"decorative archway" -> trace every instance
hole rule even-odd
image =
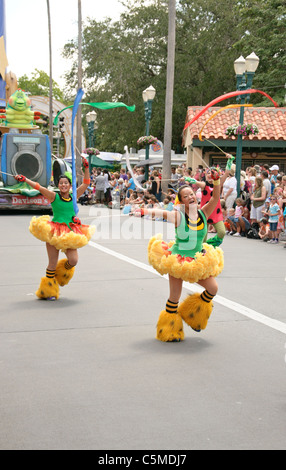
[[[71,131],[72,113],[72,109],[67,109],[62,112],[61,116],[65,118],[65,131],[63,134],[65,141],[65,153],[64,158],[70,157],[71,153]],[[45,116],[49,116],[49,98],[42,96],[28,96],[31,101],[32,111],[38,111]],[[53,111],[54,115],[55,115],[67,106],[58,101],[53,99]],[[81,130],[81,139],[82,149],[86,148],[86,141],[83,128]],[[74,129],[74,141],[76,141],[76,123]]]

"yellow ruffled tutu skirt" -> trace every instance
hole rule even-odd
[[[149,263],[162,275],[169,274],[174,277],[190,283],[195,283],[201,280],[217,276],[222,272],[224,265],[224,259],[223,252],[220,248],[216,248],[206,243],[203,244],[203,253],[197,253],[195,258],[184,257],[180,255],[174,254],[169,250],[174,245],[174,241],[167,243],[162,240],[162,234],[157,234],[150,239],[148,246],[148,255]]]
[[[95,227],[81,224],[70,224],[71,230],[64,224],[50,221],[50,219],[48,215],[37,217],[33,217],[30,223],[29,230],[36,238],[53,246],[57,249],[64,252],[68,249],[77,249],[86,245],[91,238],[95,230]]]

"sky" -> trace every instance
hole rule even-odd
[[[48,31],[47,0],[5,0],[6,14],[6,52],[9,64],[6,71],[15,73],[17,78],[25,74],[30,78],[32,73],[36,68],[49,74],[49,54]],[[50,6],[52,37],[52,69],[53,79],[63,88],[64,82],[62,76],[69,68],[69,63],[61,57],[62,48],[69,40],[77,37],[78,25],[78,0],[50,0]],[[124,9],[119,0],[81,0],[82,17],[83,23],[88,16],[100,21],[106,17],[110,17],[117,21]]]

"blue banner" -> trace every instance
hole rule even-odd
[[[6,43],[6,37],[5,16],[5,0],[0,0],[0,37],[4,36],[5,45]],[[2,78],[0,74],[0,106],[5,108],[6,104],[6,83],[4,80],[5,77]]]
[[[78,108],[81,100],[85,92],[81,89],[79,89],[76,98],[74,102],[72,114],[71,133],[71,140],[72,162],[72,178],[73,200],[73,205],[75,213],[76,214],[79,212],[76,193],[77,193],[76,178],[76,165],[74,147],[74,124]]]

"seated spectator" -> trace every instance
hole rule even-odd
[[[131,209],[129,214],[130,216],[135,215],[136,215],[135,212],[138,208],[142,208],[144,205],[143,193],[139,193],[137,197],[131,201]]]
[[[221,202],[221,206],[223,218],[223,222],[225,226],[226,234],[229,234],[231,230],[231,228],[229,222],[227,220],[228,216],[226,206],[224,198],[219,201]],[[233,209],[233,214],[231,215],[234,215],[234,211]]]
[[[169,188],[166,193],[162,191],[162,195],[166,197],[170,197],[172,202],[174,202],[176,198],[176,191],[173,189]]]
[[[242,204],[243,202],[241,198],[237,198],[235,202],[236,202],[236,206],[235,209],[231,208],[229,210],[229,214],[227,218],[227,222],[230,224],[231,230],[230,235],[232,235],[236,233],[237,231],[237,223],[239,219],[242,215]]]
[[[92,202],[91,189],[87,188],[84,193],[79,197],[78,202],[82,205],[88,205]]]
[[[147,205],[144,206],[147,208],[155,208],[160,207],[159,205],[159,201],[157,199],[154,195],[151,195],[147,201]],[[143,216],[147,219],[152,218],[152,216],[148,215],[145,215],[147,216]],[[154,219],[155,221],[155,217],[153,217],[153,221]]]
[[[173,206],[174,206],[173,202],[170,196],[168,197],[166,197],[163,202],[163,209],[166,210],[171,211],[173,210]]]
[[[269,240],[269,234],[270,226],[267,218],[264,217],[260,219],[259,224],[259,238],[266,242],[267,241]]]
[[[241,198],[237,198],[236,203],[236,209],[234,210],[234,216],[230,215],[227,220],[230,224],[231,230],[230,234],[237,237],[240,236],[246,236],[247,233],[251,226],[249,219],[249,211],[245,203]],[[233,211],[230,208],[231,212]]]
[[[128,214],[131,212],[131,209],[134,202],[137,198],[138,197],[136,191],[133,191],[130,195],[130,197],[126,197],[125,199],[125,203],[123,207],[123,214],[127,215]]]

